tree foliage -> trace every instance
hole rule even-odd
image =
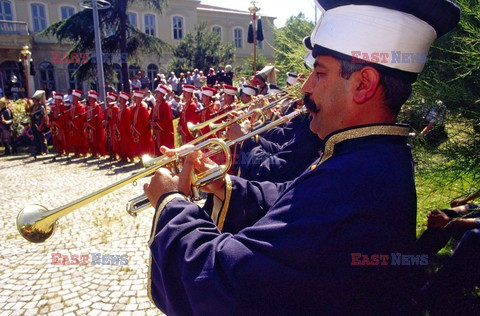
[[[436,42],[429,55],[429,61],[414,87],[413,103],[422,97],[431,102],[436,99],[443,100],[449,111],[446,124],[449,129],[449,140],[434,151],[438,158],[425,166],[425,172],[431,173],[436,181],[441,182],[447,188],[452,188],[451,184],[455,182],[465,183],[469,187],[457,188],[457,191],[467,191],[480,188],[480,63],[480,3],[476,0],[456,0],[462,11],[462,17],[458,26],[451,32]]]
[[[288,19],[284,27],[275,29],[275,48],[274,46],[276,60],[275,65],[280,72],[279,77],[279,81],[285,81],[287,71],[288,72],[292,72],[301,73],[306,71],[304,64],[304,60],[307,50],[303,44],[303,38],[310,35],[314,27],[314,24],[306,19],[303,13],[301,13],[296,16],[293,16]]]
[[[142,32],[129,22],[127,15],[127,8],[130,3],[140,4],[157,11],[161,12],[167,0],[144,0],[140,1],[126,0],[110,0],[111,8],[104,10],[99,10],[99,19],[100,29],[102,36],[102,50],[104,54],[110,54],[110,56],[116,56],[122,65],[122,73],[124,88],[125,91],[129,89],[128,78],[128,59],[134,59],[139,54],[151,54],[162,55],[169,48],[168,44],[156,37]],[[85,9],[78,12],[67,19],[54,23],[41,33],[41,35],[48,36],[55,36],[58,40],[60,44],[70,44],[72,45],[68,53],[70,56],[74,53],[90,53],[90,58],[84,63],[80,63],[75,74],[81,80],[97,78],[96,63],[94,30],[92,10]],[[104,64],[106,77],[111,80],[113,75],[113,63],[107,60]],[[127,56],[127,58],[122,58],[118,56]]]
[[[169,68],[177,73],[191,70],[197,68],[204,71],[204,73],[208,73],[208,69],[211,67],[217,68],[218,66],[232,63],[235,58],[235,49],[232,43],[222,43],[220,36],[216,33],[208,30],[206,23],[201,24],[196,26],[194,32],[186,34],[183,39],[179,42],[177,46],[173,48],[173,57],[169,66]]]

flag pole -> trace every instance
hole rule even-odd
[[[251,12],[253,20],[253,40],[254,54],[254,58],[253,63],[254,63],[253,67],[254,71],[254,75],[256,75],[257,69],[257,58],[256,54],[257,44],[257,37],[256,30],[257,32],[256,19],[256,13],[261,9],[257,6],[257,2],[256,0],[252,0],[251,3],[251,7],[249,7],[249,11]]]

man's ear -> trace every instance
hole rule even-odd
[[[380,84],[380,74],[376,69],[372,67],[367,66],[353,74],[354,83],[353,100],[358,104],[362,104],[371,99],[375,95]]]

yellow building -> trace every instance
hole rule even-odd
[[[87,82],[77,82],[72,76],[77,64],[60,59],[70,49],[69,45],[59,45],[55,37],[49,38],[37,35],[52,23],[66,18],[83,9],[76,0],[0,0],[0,86],[7,97],[18,91],[21,95],[25,88],[25,81],[21,69],[29,74],[29,96],[36,89],[46,88],[57,91],[65,92],[69,89],[77,88],[85,90],[89,88]],[[236,64],[241,64],[244,59],[252,55],[253,45],[247,43],[248,25],[252,18],[247,8],[243,11],[206,5],[196,0],[169,0],[162,13],[153,11],[135,3],[128,7],[128,17],[130,22],[143,31],[173,45],[200,23],[206,22],[213,32],[218,32],[223,42],[233,42],[236,48]],[[171,55],[167,53],[159,61],[157,56],[141,56],[139,64],[129,64],[131,75],[140,69],[145,71],[151,81],[158,72],[165,72]],[[258,53],[273,61],[274,51],[266,42],[273,44],[273,33],[272,26],[275,18],[262,16],[265,42],[260,45]],[[120,69],[121,56],[113,56],[103,63],[111,62],[116,70]],[[27,44],[32,56],[21,55],[21,50]],[[36,72],[35,76],[30,76],[30,61]],[[84,54],[93,52],[79,52],[79,58]]]

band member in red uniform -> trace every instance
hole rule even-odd
[[[190,122],[196,124],[200,122],[200,117],[197,111],[197,103],[193,98],[193,94],[195,87],[191,85],[184,85],[183,88],[184,106],[181,113],[178,126],[179,131],[182,137],[182,143],[185,144],[193,140],[194,138],[190,132],[187,127],[187,123]]]
[[[116,103],[118,96],[115,92],[107,92],[107,106],[104,117],[103,125],[105,130],[106,142],[106,149],[111,159],[116,160],[118,152],[119,147],[119,143],[115,135],[114,125],[116,124],[119,108]]]
[[[57,150],[58,155],[61,156],[68,155],[70,151],[69,148],[70,140],[68,139],[70,134],[67,130],[67,125],[69,112],[63,102],[63,94],[59,93],[54,93],[54,99],[55,103],[51,111],[50,117],[52,134],[53,138],[53,145]]]
[[[223,87],[223,93],[224,91],[223,98],[223,105],[221,109],[217,113],[217,115],[219,115],[229,111],[233,109],[236,101],[236,97],[238,90],[236,87],[230,85],[224,84]]]
[[[105,144],[105,132],[102,125],[103,119],[103,112],[101,106],[97,102],[98,97],[98,93],[94,90],[90,90],[88,94],[88,107],[86,115],[86,133],[90,149],[93,157],[104,156],[106,155]]]
[[[155,90],[156,94],[156,102],[151,112],[150,117],[150,124],[152,128],[153,132],[154,148],[156,157],[161,155],[160,148],[161,146],[165,146],[169,148],[175,148],[174,139],[173,116],[171,107],[169,102],[165,101],[165,95],[171,92],[167,86],[163,85],[159,85]]]
[[[75,156],[86,155],[87,151],[85,132],[85,118],[84,120],[85,109],[83,105],[81,104],[80,99],[82,95],[82,90],[74,90],[72,93],[73,101],[70,110],[69,121],[68,125],[69,125],[70,132],[71,142]]]
[[[131,126],[132,122],[131,117],[131,109],[127,105],[130,95],[125,92],[120,92],[119,97],[119,110],[116,121],[114,125],[114,136],[116,141],[119,145],[118,150],[118,154],[120,158],[123,162],[129,161],[133,161],[134,157],[134,152],[133,145],[131,137]]]
[[[202,88],[202,98],[203,108],[200,113],[200,121],[203,122],[210,120],[214,116],[217,111],[216,106],[212,100],[217,91],[215,88],[205,86],[203,87]],[[210,132],[210,128],[207,126],[200,130],[200,132],[202,135],[207,133]]]
[[[135,156],[140,157],[140,158],[145,154],[153,154],[153,145],[152,136],[149,123],[149,117],[150,115],[148,109],[147,104],[143,102],[144,95],[144,91],[138,90],[134,92],[133,100],[135,104],[131,111],[132,122],[131,129],[131,135],[133,143]]]

